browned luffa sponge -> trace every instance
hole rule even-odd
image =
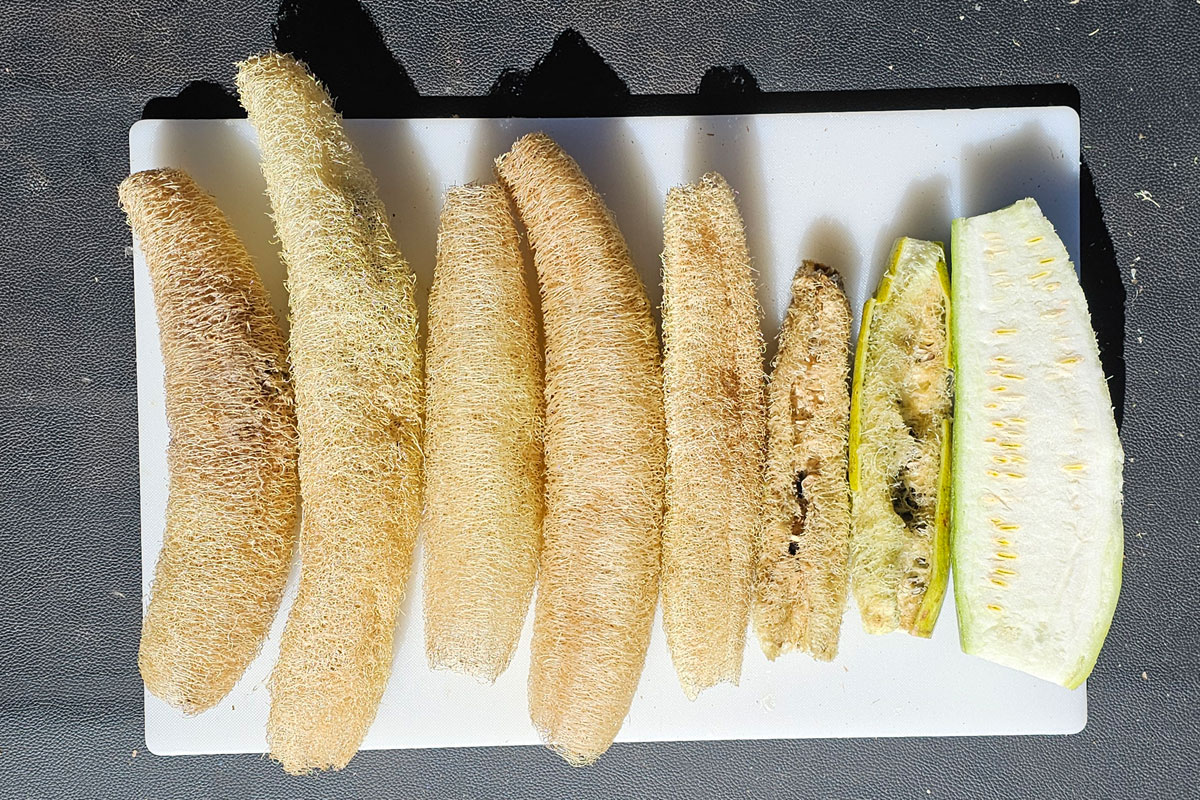
[[[754,550],[762,522],[764,453],[766,432],[762,338],[752,272],[743,225],[732,191],[720,174],[709,173],[698,183],[669,190],[664,219],[663,287],[664,389],[667,442],[666,500],[663,528],[663,622],[674,665],[685,694],[693,700],[700,691],[723,681],[739,682],[752,589]]]
[[[294,58],[272,53],[242,62],[237,78],[241,99],[258,134],[265,178],[289,275],[291,327],[290,356],[296,391],[303,512],[300,586],[281,644],[279,660],[270,679],[271,705],[267,729],[271,753],[291,773],[342,767],[353,757],[374,717],[390,672],[396,618],[405,589],[420,511],[422,382],[413,276],[389,230],[388,217],[373,179],[347,136],[324,88]]]
[[[165,376],[165,409],[171,438],[168,447],[169,492],[164,540],[144,621],[138,663],[149,692],[191,715],[212,707],[229,692],[255,656],[277,610],[288,573],[295,536],[298,494],[295,414],[287,370],[284,338],[251,258],[215,202],[183,171],[160,168],[131,175],[119,187],[119,197],[146,260],[152,283]]]
[[[646,295],[614,218],[575,162],[544,134],[523,136],[496,163],[497,174],[515,201],[528,232],[540,283],[546,351],[546,515],[532,649],[529,691],[531,718],[546,742],[575,766],[593,762],[610,746],[629,709],[643,665],[657,597],[665,453],[661,373],[657,338]]]
[[[765,519],[757,566],[754,626],[764,653],[771,659],[788,650],[803,650],[820,660],[831,660],[836,654],[847,591],[850,529],[848,477],[849,375],[850,308],[835,271],[806,260],[792,282],[792,299],[780,336],[779,350],[768,387],[768,442]]]
[[[517,646],[537,575],[543,504],[542,440],[543,404],[541,357],[532,305],[526,287],[517,231],[502,187],[492,184],[450,188],[441,214],[437,262],[429,297],[427,366],[424,614],[427,657],[431,666],[449,668],[492,682],[506,669]]]

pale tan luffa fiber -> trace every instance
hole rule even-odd
[[[665,457],[661,374],[657,336],[646,294],[613,217],[578,165],[544,134],[522,137],[496,164],[498,176],[515,201],[528,233],[540,282],[546,359],[546,514],[532,648],[529,692],[531,719],[547,743],[573,765],[591,763],[609,747],[629,709],[643,665],[657,598]]]
[[[693,700],[700,691],[724,681],[739,682],[753,582],[753,555],[762,522],[764,453],[766,432],[762,338],[752,270],[742,220],[731,189],[721,175],[710,172],[697,183],[671,189],[667,196],[664,223],[663,283],[664,395],[667,437],[666,501],[663,528],[663,623],[676,672],[687,696]]]
[[[231,690],[257,652],[277,610],[288,573],[295,537],[298,495],[295,417],[283,336],[251,257],[214,201],[181,170],[163,169],[135,173],[120,184],[119,196],[146,261],[152,283],[164,369],[165,409],[170,436],[167,454],[169,485],[164,538],[142,631],[137,664],[150,693],[191,715],[211,708]]]
[[[542,441],[543,419],[542,357],[516,229],[504,191],[498,184],[450,188],[442,211],[436,265],[428,302],[427,388],[425,458],[424,606],[426,649],[430,667],[446,667],[492,682],[506,669],[515,651],[533,591],[540,548],[543,501]]]
[[[792,299],[780,336],[779,350],[768,385],[768,434],[765,519],[757,566],[754,627],[765,655],[772,659],[789,650],[801,650],[820,660],[831,660],[836,654],[847,592],[850,527],[847,467],[848,451],[850,353],[849,348],[851,318],[848,302],[834,271],[806,260],[798,270],[791,287]]]
[[[262,154],[262,166],[289,275],[291,321],[290,357],[296,390],[303,514],[300,587],[282,639],[279,660],[269,681],[271,704],[267,729],[271,754],[291,773],[344,766],[355,754],[376,712],[390,672],[397,614],[405,589],[420,510],[422,383],[413,275],[393,239],[375,182],[347,137],[325,89],[292,57],[271,53],[242,62],[237,78],[241,99],[256,130]]]

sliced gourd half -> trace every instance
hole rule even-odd
[[[904,238],[898,241],[877,292],[864,306],[855,363],[851,416],[849,475],[852,500],[852,587],[866,631],[883,634],[899,628],[919,637],[931,636],[945,595],[949,565],[947,526],[949,511],[949,455],[952,388],[949,285],[943,249],[940,243]]]
[[[1085,299],[1066,249],[1034,200],[1028,198],[991,214],[955,220],[952,231],[956,395],[952,543],[956,602],[962,650],[1074,689],[1092,670],[1112,618],[1120,586],[1123,545],[1121,494],[1123,455]]]

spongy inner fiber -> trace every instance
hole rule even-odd
[[[663,590],[664,628],[680,683],[689,698],[722,681],[739,682],[752,587],[753,554],[762,518],[762,485],[766,429],[762,339],[752,271],[742,220],[731,189],[721,176],[711,172],[696,184],[675,188],[668,193],[664,221],[663,287],[664,387],[668,447],[663,547]]]
[[[506,669],[515,651],[533,591],[541,542],[543,403],[541,352],[516,229],[503,188],[493,185],[454,187],[447,193],[438,239],[438,257],[429,298],[427,369],[424,614],[427,656],[432,667],[448,667],[490,682]]]
[[[950,371],[946,364],[947,332],[947,303],[933,259],[906,259],[895,268],[887,300],[877,303],[872,314],[859,405],[859,488],[854,497],[854,573],[855,595],[867,629],[872,633],[913,627],[931,579],[944,424],[951,410]]]
[[[771,659],[790,650],[801,650],[820,660],[831,660],[836,654],[847,591],[850,526],[847,457],[849,422],[850,310],[836,273],[813,262],[803,262],[793,281],[791,302],[781,333],[779,351],[768,386],[768,443],[765,520],[756,577],[755,629],[765,654]]]
[[[657,595],[665,450],[661,374],[657,337],[646,295],[623,239],[608,209],[575,163],[547,136],[536,134],[522,138],[497,163],[497,173],[516,204],[529,235],[542,294],[546,381],[546,515],[531,657],[530,704],[532,720],[547,742],[573,764],[591,763],[608,748],[628,711],[643,664]]]
[[[119,194],[150,271],[165,374],[165,410],[171,437],[167,453],[169,484],[165,531],[139,648],[139,668],[149,692],[190,714],[209,709],[230,691],[257,652],[279,605],[293,550],[298,499],[296,425],[283,336],[251,257],[213,200],[182,171],[166,169],[136,173],[121,183]]]
[[[409,571],[419,512],[422,468],[420,447],[423,394],[413,275],[394,241],[374,180],[346,136],[324,88],[289,56],[269,54],[241,63],[237,79],[241,99],[256,130],[263,157],[262,166],[288,272],[291,318],[290,356],[296,391],[303,505],[300,585],[269,685],[272,699],[267,731],[272,754],[290,773],[345,765],[354,754],[374,716],[390,672],[395,621]]]

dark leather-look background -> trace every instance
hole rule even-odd
[[[577,29],[635,93],[693,93],[709,67],[741,64],[765,92],[1065,83],[1079,89],[1083,152],[1095,187],[1085,184],[1084,269],[1115,389],[1125,386],[1122,435],[1127,453],[1125,585],[1112,631],[1088,688],[1090,721],[1084,733],[1068,737],[694,743],[616,746],[593,768],[574,771],[540,748],[365,752],[340,774],[295,779],[257,756],[157,758],[144,751],[141,684],[135,666],[140,610],[137,432],[130,237],[116,204],[115,186],[128,170],[126,132],[152,97],[172,97],[192,79],[230,84],[233,61],[272,44],[273,2],[159,0],[46,2],[7,0],[0,7],[0,649],[0,797],[575,797],[1166,798],[1199,796],[1198,743],[1200,502],[1196,459],[1200,208],[1200,3],[1062,0],[907,3],[664,2],[601,0],[572,11],[549,1],[370,3],[387,45],[422,95],[485,95],[506,67],[528,69],[566,28]],[[363,91],[347,114],[403,113],[412,88],[390,100]],[[304,35],[337,37],[338,10],[353,3],[312,0],[328,16]],[[368,90],[379,77],[377,66],[346,51]],[[169,100],[154,113],[199,113],[203,103],[174,108]]]

